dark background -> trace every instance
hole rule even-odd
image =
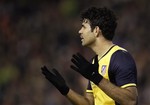
[[[82,47],[81,44],[78,32],[81,26],[80,18],[79,17],[81,11],[91,6],[101,7],[105,6],[114,10],[118,18],[118,27],[116,31],[116,35],[114,39],[114,43],[116,43],[125,48],[132,54],[135,60],[137,65],[138,75],[138,79],[139,105],[150,105],[150,56],[149,57],[150,49],[150,43],[149,45],[150,37],[149,35],[150,31],[150,5],[149,0],[46,0],[0,0],[0,105],[68,105],[72,105],[69,101],[59,93],[57,89],[46,80],[41,73],[40,68],[43,64],[47,65],[50,68],[54,67],[58,69],[65,79],[70,87],[79,93],[84,94],[87,84],[87,80],[77,73],[70,69],[70,60],[73,53],[80,52],[88,59],[92,58],[93,52],[87,48]]]

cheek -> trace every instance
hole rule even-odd
[[[93,33],[89,32],[87,36],[89,39],[94,39],[95,37]]]
[[[95,38],[93,34],[88,34],[88,36],[86,36],[86,41],[90,43],[96,40],[95,39]]]

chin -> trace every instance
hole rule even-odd
[[[82,46],[85,46],[85,43],[82,42],[82,44],[81,42]]]
[[[91,45],[92,44],[88,42],[84,43],[86,42],[82,42],[82,46],[87,47]]]
[[[85,46],[83,43],[82,46]]]
[[[88,45],[84,43],[82,43],[82,46],[87,47]]]

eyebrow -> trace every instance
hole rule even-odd
[[[85,19],[81,22],[85,23],[89,22]]]
[[[85,23],[89,23],[89,20],[87,19],[83,19],[84,24]]]

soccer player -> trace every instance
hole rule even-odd
[[[110,10],[106,8],[101,8],[91,7],[85,11],[81,14],[82,22],[82,26],[79,32],[81,38],[82,46],[85,46],[90,48],[94,51],[96,55],[93,57],[93,61],[91,62],[87,61],[82,55],[78,53],[73,55],[71,60],[72,62],[71,68],[79,73],[87,79],[89,80],[89,83],[86,91],[86,95],[84,96],[81,95],[77,93],[73,90],[68,87],[63,78],[55,68],[54,68],[50,72],[46,67],[46,66],[41,67],[42,71],[42,72],[49,81],[67,98],[75,105],[136,105],[137,103],[137,95],[138,97],[137,88],[137,74],[136,65],[133,58],[132,57],[127,50],[114,44],[112,41],[115,34],[115,30],[117,26],[116,18],[113,12]]]

